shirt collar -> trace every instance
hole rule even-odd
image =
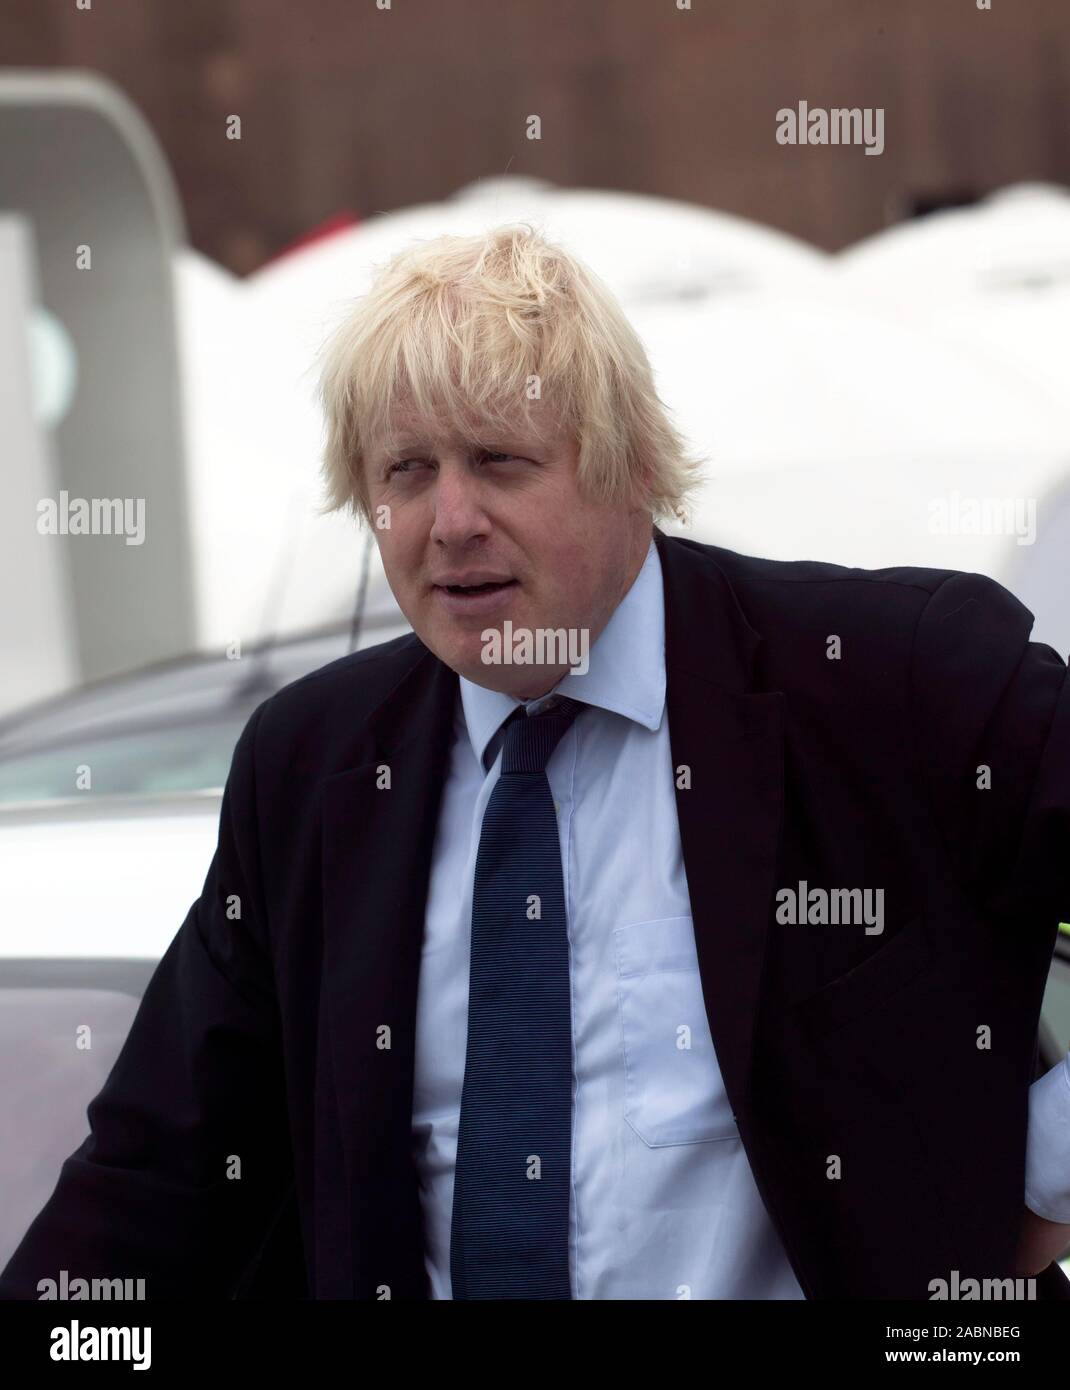
[[[486,769],[492,764],[501,742],[500,727],[515,709],[523,704],[529,714],[536,712],[549,694],[565,695],[632,720],[652,731],[659,729],[665,705],[664,608],[662,569],[656,545],[652,537],[642,568],[588,653],[588,670],[582,675],[570,670],[548,694],[527,702],[459,677],[461,713],[475,756]]]

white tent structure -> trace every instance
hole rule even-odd
[[[844,251],[838,259],[840,284],[856,298],[904,319],[929,336],[987,362],[1006,377],[1016,376],[1045,392],[1070,425],[1070,352],[1066,347],[1070,323],[1070,192],[1050,185],[1026,184],[1004,189],[973,208],[948,212],[895,227]]]
[[[1021,451],[1008,458],[1004,489],[1037,500],[1038,543],[1017,549],[995,573],[1037,615],[1036,631],[1064,654],[1070,650],[1070,307],[1070,191],[1051,185],[1025,183],[1000,191],[973,208],[945,213],[892,228],[843,252],[838,259],[841,290],[963,360],[973,361],[986,373],[1041,399],[1044,418],[1050,420],[1053,472],[1039,484],[1028,463],[1028,439],[1037,419],[1023,417]]]
[[[706,485],[695,499],[692,532],[697,538],[773,558],[810,558],[866,567],[917,564],[1005,573],[1018,535],[970,533],[965,527],[943,526],[943,500],[962,518],[969,498],[1014,493],[1043,496],[1060,478],[1059,419],[1041,391],[934,342],[907,326],[833,297],[778,295],[701,312],[644,311],[633,316],[657,370],[660,392],[683,428],[709,459]]]

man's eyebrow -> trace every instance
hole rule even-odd
[[[397,442],[386,442],[379,451],[383,458],[399,458],[407,454],[433,452],[438,445],[426,440],[404,439]]]
[[[454,443],[461,447],[498,451],[507,448],[526,451],[539,447],[539,442],[534,438],[525,439],[521,436],[505,435],[489,429],[481,438],[470,437],[463,439],[433,442],[428,440],[410,439],[384,445],[381,452],[384,457],[397,458],[414,453],[434,453],[436,449],[446,443]]]

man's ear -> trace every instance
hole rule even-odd
[[[647,461],[642,467],[641,476],[635,487],[637,508],[644,510],[648,514],[652,513],[650,493],[652,480],[652,470],[650,465]]]

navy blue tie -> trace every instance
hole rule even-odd
[[[569,955],[557,818],[545,768],[550,755],[583,705],[559,695],[532,716],[519,707],[506,723],[501,773],[485,809],[474,874],[467,1049],[460,1116],[451,1231],[451,1278],[453,1299],[569,1299],[569,1208],[571,1153],[572,1073]]]

